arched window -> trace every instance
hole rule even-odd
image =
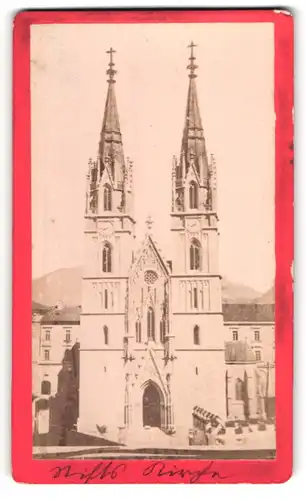
[[[111,165],[111,172],[113,181],[115,181],[115,162],[112,158]]]
[[[200,345],[200,330],[198,325],[195,325],[193,331],[193,335],[194,345]]]
[[[189,186],[189,203],[190,209],[194,209],[198,208],[198,188],[195,182],[192,181]]]
[[[194,309],[198,309],[198,291],[196,287],[194,287],[193,290],[193,307]]]
[[[160,341],[163,345],[165,342],[166,328],[166,324],[164,319],[163,318],[160,322]]]
[[[201,246],[198,240],[194,239],[191,241],[190,250],[190,269],[193,270],[199,270],[200,268],[200,256]]]
[[[107,309],[108,309],[108,291],[106,288],[104,291],[104,308]]]
[[[105,326],[103,328],[104,337],[104,341],[105,345],[108,345],[109,338],[108,337],[108,328],[109,327]]]
[[[103,272],[111,272],[112,268],[112,251],[111,247],[109,243],[105,243],[103,248],[102,255],[102,268]]]
[[[109,185],[105,185],[104,190],[104,211],[111,211],[112,209],[112,197],[111,188]]]
[[[141,343],[141,325],[140,321],[137,321],[135,325],[136,335],[136,341],[137,343]]]
[[[43,380],[41,384],[41,394],[44,395],[50,395],[51,393],[51,385],[50,381],[47,380]]]
[[[244,382],[239,378],[238,377],[236,381],[235,390],[236,400],[243,401],[244,399]]]
[[[147,334],[148,340],[155,340],[155,318],[154,311],[152,307],[150,307],[148,308],[147,317]]]

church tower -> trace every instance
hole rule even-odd
[[[91,431],[108,418],[107,412],[124,412],[123,405],[116,407],[115,399],[111,407],[106,402],[106,394],[110,394],[111,388],[122,369],[123,343],[126,326],[126,304],[128,273],[133,257],[133,249],[135,222],[133,218],[133,163],[125,160],[115,90],[115,74],[113,56],[115,52],[112,48],[108,52],[110,58],[107,73],[108,86],[104,114],[98,147],[98,152],[95,160],[90,159],[87,177],[84,236],[84,250],[82,282],[81,347],[80,354],[80,410],[79,429],[85,432]]]
[[[189,393],[190,401],[184,405],[188,410],[188,419],[192,412],[192,406],[199,405],[221,416],[225,416],[225,390],[224,334],[221,292],[221,278],[218,267],[218,219],[216,201],[216,174],[214,156],[208,156],[198,101],[196,83],[197,78],[194,51],[195,45],[191,43],[188,69],[189,86],[180,155],[178,159],[173,158],[172,179],[172,202],[171,225],[173,256],[172,265],[172,332],[175,337],[175,346],[178,369],[187,381],[189,373],[190,382],[186,382],[191,389]],[[185,418],[179,410],[177,418]],[[176,406],[180,407],[178,390],[178,400]],[[177,422],[178,426],[184,423]]]

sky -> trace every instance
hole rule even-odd
[[[172,156],[179,155],[187,97],[189,45],[192,39],[197,45],[195,51],[198,67],[197,90],[208,154],[214,153],[217,167],[219,228],[220,232],[219,255],[220,273],[231,281],[247,285],[262,293],[272,286],[275,270],[274,239],[275,120],[274,105],[274,45],[272,24],[200,23],[196,24],[145,24],[35,25],[31,27],[31,124],[32,190],[32,276],[36,278],[60,268],[82,266],[86,174],[90,157],[96,158],[107,90],[106,73],[109,55],[105,52],[112,46],[116,51],[116,93],[125,155],[134,161],[134,174],[136,234],[140,244],[145,232],[145,221],[150,213],[154,221],[153,235],[170,260],[172,250],[170,228]]]

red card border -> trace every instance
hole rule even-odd
[[[277,483],[286,481],[292,474],[292,397],[293,375],[293,298],[291,273],[293,258],[293,153],[290,147],[293,141],[293,19],[289,11],[263,10],[148,10],[26,11],[18,13],[14,20],[13,47],[13,275],[13,350],[12,411],[12,458],[13,476],[16,481],[28,483],[81,483],[85,481],[74,477],[53,479],[50,470],[57,466],[72,465],[82,472],[92,470],[99,460],[32,460],[31,356],[31,309],[32,305],[31,288],[31,215],[30,78],[30,26],[34,24],[69,23],[186,23],[241,22],[246,23],[265,22],[274,23],[275,55],[275,107],[276,121],[275,208],[276,296],[275,318],[276,348],[276,428],[277,450],[275,460],[216,460],[213,468],[228,479],[223,480],[206,475],[198,482],[209,483]],[[190,477],[143,475],[144,468],[155,461],[149,460],[130,460],[126,470],[115,478],[95,479],[90,483],[189,483]],[[206,460],[167,460],[167,469],[182,468],[198,470],[210,463]]]

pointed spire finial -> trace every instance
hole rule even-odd
[[[197,47],[192,41],[190,45],[187,47],[191,49],[190,58],[189,56],[190,64],[186,68],[190,70],[189,77],[192,78],[196,78],[195,70],[196,70],[198,66],[194,62],[196,58],[195,59],[194,52],[194,48]]]
[[[153,220],[150,214],[147,218],[146,222],[145,220],[148,230],[148,232],[151,232],[153,224]]]
[[[108,83],[115,83],[115,81],[114,77],[117,72],[114,68],[115,65],[113,61],[113,54],[117,52],[111,47],[106,53],[110,55],[109,68],[106,73],[109,76]]]

